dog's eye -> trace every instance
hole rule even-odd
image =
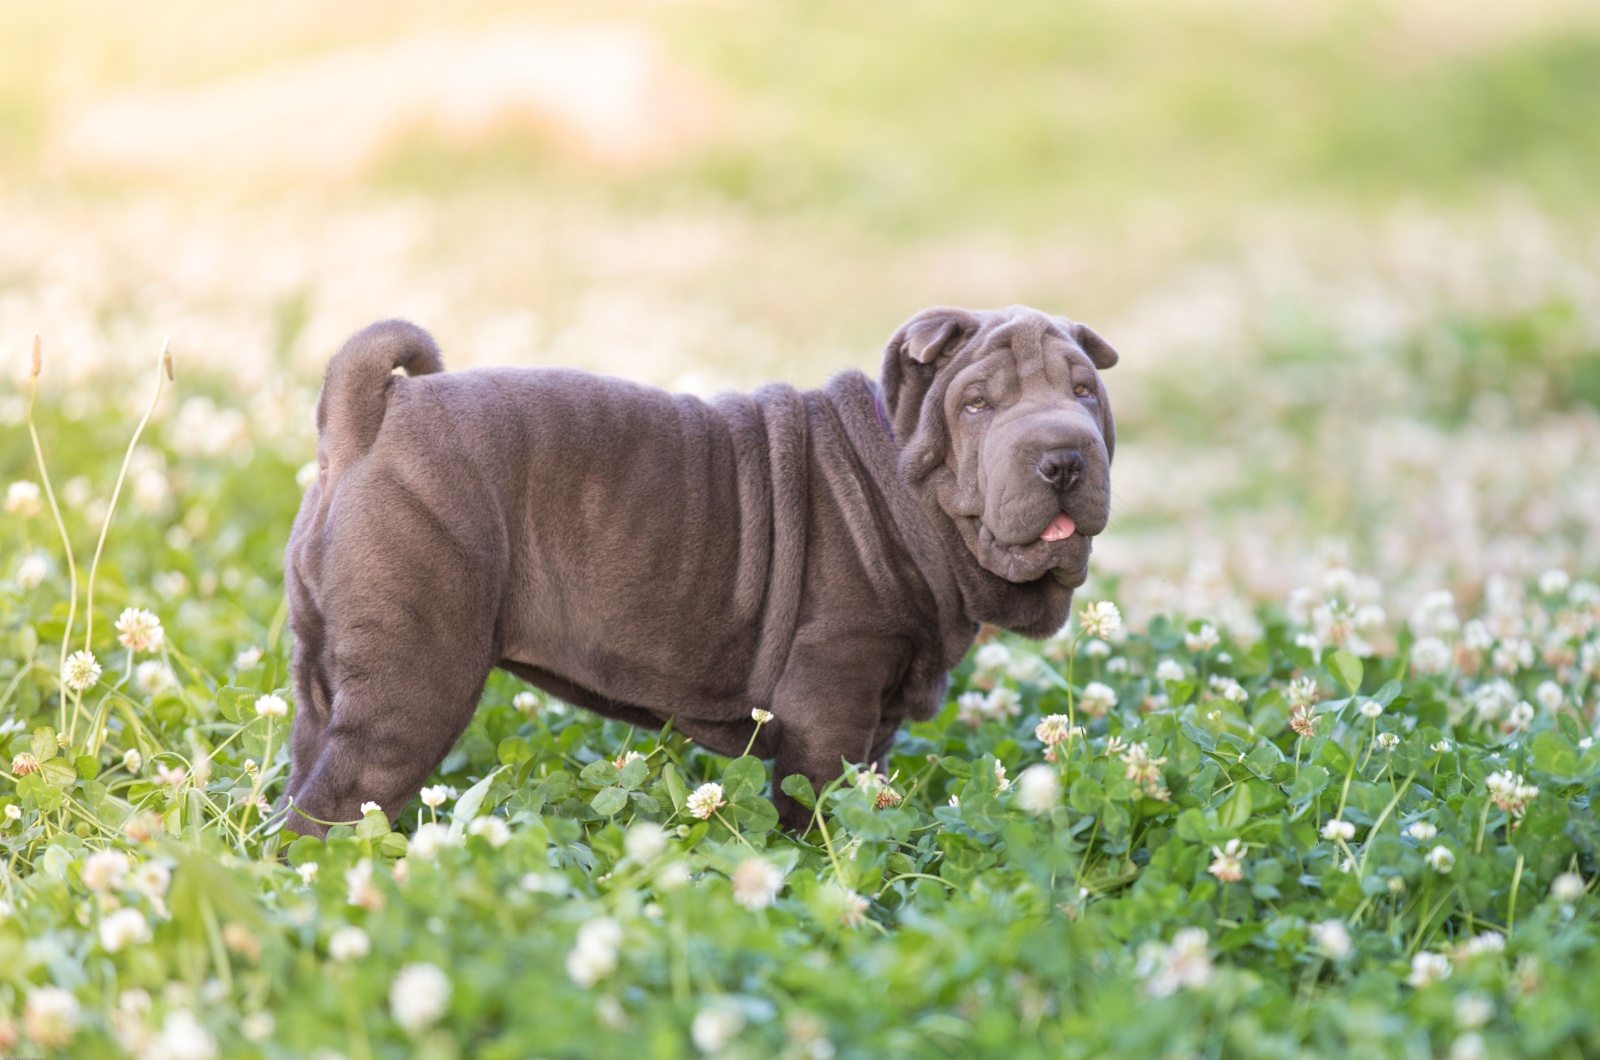
[[[1093,390],[1088,385],[1080,383],[1074,387],[1074,393],[1079,397],[1089,397],[1093,396]]]
[[[985,398],[979,397],[974,397],[966,402],[964,407],[965,411],[974,413],[983,411],[990,407],[990,403]]]

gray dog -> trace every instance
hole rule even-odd
[[[1119,355],[1090,328],[1020,306],[988,313],[938,307],[915,315],[889,340],[878,386],[854,370],[804,393],[782,384],[705,400],[567,369],[479,369],[444,374],[436,345],[422,329],[396,320],[374,324],[352,337],[330,363],[317,410],[319,478],[306,494],[286,552],[297,702],[288,797],[311,818],[352,822],[369,799],[394,819],[470,722],[491,669],[498,666],[572,704],[649,729],[666,723],[718,754],[739,755],[753,733],[752,709],[771,710],[753,752],[776,760],[776,781],[797,773],[819,786],[839,776],[842,761],[882,763],[900,722],[934,715],[981,622],[1040,638],[1060,628],[1087,573],[1092,538],[1107,526],[1114,422],[1100,375]],[[785,826],[803,828],[808,813],[780,791],[775,796]],[[289,827],[316,835],[326,829],[292,814]]]

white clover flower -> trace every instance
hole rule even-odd
[[[67,660],[63,675],[63,680],[67,687],[75,691],[81,692],[95,685],[102,673],[102,668],[91,651],[81,650],[71,654]]]
[[[41,585],[49,573],[49,560],[42,552],[31,552],[22,558],[18,565],[16,578],[21,588],[26,591],[31,590]]]
[[[5,512],[27,518],[35,516],[42,512],[41,490],[38,484],[27,480],[18,480],[9,484],[6,491]]]
[[[649,862],[664,853],[668,844],[666,833],[660,826],[652,822],[643,821],[634,824],[628,830],[624,842],[627,855],[638,862]]]
[[[1514,775],[1508,771],[1490,773],[1485,780],[1485,784],[1495,805],[1515,817],[1525,812],[1528,803],[1538,796],[1540,789],[1536,786],[1527,784],[1521,774]]]
[[[1436,675],[1444,673],[1450,666],[1452,658],[1448,644],[1436,637],[1430,636],[1419,639],[1412,647],[1411,654],[1412,664],[1417,673],[1427,675]]]
[[[1420,843],[1431,841],[1437,834],[1437,827],[1429,821],[1417,821],[1405,828],[1405,834]]]
[[[983,712],[993,717],[1015,717],[1020,711],[1021,701],[1020,694],[1013,689],[1001,686],[989,692],[983,699]]]
[[[718,1001],[702,1008],[696,1015],[691,1025],[691,1037],[698,1049],[709,1055],[721,1052],[743,1029],[745,1021],[739,1009],[731,1003]]]
[[[1462,644],[1470,650],[1483,651],[1491,647],[1494,642],[1494,636],[1484,622],[1478,619],[1473,619],[1464,624],[1461,629]]]
[[[691,879],[691,873],[689,867],[682,861],[676,861],[669,862],[658,870],[652,878],[652,885],[658,893],[670,893],[688,884]]]
[[[8,804],[5,809],[6,818],[10,821],[16,821],[21,819],[23,815],[22,808],[16,804]]]
[[[80,1016],[80,1007],[76,998],[68,991],[52,986],[44,986],[30,991],[25,1002],[23,1020],[25,1029],[34,1042],[46,1048],[63,1048],[71,1042],[77,1033]]]
[[[436,822],[430,822],[420,825],[409,841],[407,855],[427,860],[431,859],[450,842],[450,831],[447,825]]]
[[[1492,652],[1491,661],[1495,669],[1505,673],[1513,673],[1520,669],[1526,669],[1533,664],[1535,656],[1534,646],[1530,641],[1519,639],[1510,639],[1504,641]]]
[[[757,911],[771,906],[783,884],[783,874],[778,868],[760,856],[750,856],[738,865],[731,877],[734,900],[746,909]]]
[[[370,937],[361,927],[345,924],[333,932],[329,939],[328,948],[330,958],[336,962],[345,963],[366,958],[370,952]]]
[[[134,684],[142,694],[153,696],[171,687],[176,683],[171,671],[164,662],[157,660],[148,660],[138,664],[135,669]]]
[[[255,702],[255,711],[259,717],[271,719],[281,719],[286,717],[288,712],[288,703],[276,694],[269,694],[261,697]]]
[[[1091,637],[1108,638],[1117,633],[1122,627],[1122,617],[1120,611],[1112,601],[1097,601],[1081,609],[1079,613],[1080,625],[1084,634]]]
[[[1171,796],[1162,781],[1161,767],[1169,760],[1164,756],[1156,757],[1150,754],[1147,744],[1141,741],[1131,744],[1120,757],[1125,767],[1125,778],[1134,782],[1142,796],[1166,802]]]
[[[1033,655],[1015,656],[1006,669],[1006,674],[1015,681],[1022,682],[1034,681],[1037,677],[1041,666],[1039,658]]]
[[[1329,957],[1336,961],[1343,960],[1352,951],[1352,941],[1346,925],[1340,920],[1330,919],[1310,926],[1310,932],[1314,944]]]
[[[1385,751],[1391,751],[1399,744],[1399,736],[1393,733],[1386,732],[1378,734],[1375,741],[1378,746]]]
[[[108,914],[102,919],[99,933],[102,948],[109,953],[115,953],[127,946],[149,942],[151,938],[150,928],[143,914],[136,909],[122,908]]]
[[[467,830],[469,834],[483,838],[491,847],[497,849],[504,846],[511,838],[510,828],[505,819],[496,815],[491,814],[474,818],[469,825]]]
[[[1085,657],[1092,659],[1108,658],[1112,652],[1112,645],[1106,641],[1094,637],[1083,644],[1083,650]]]
[[[172,874],[169,866],[157,861],[145,861],[134,869],[129,878],[130,886],[153,902],[159,904],[166,894],[170,886]]]
[[[1223,847],[1213,846],[1214,860],[1207,871],[1223,883],[1239,882],[1243,877],[1243,868],[1241,856],[1242,848],[1241,840],[1234,838],[1228,840]]]
[[[449,788],[444,785],[423,787],[419,793],[420,800],[431,809],[437,810],[449,799]]]
[[[834,896],[838,902],[840,923],[848,927],[856,927],[864,922],[870,903],[865,896],[836,883]]]
[[[131,865],[129,858],[123,853],[113,850],[98,850],[85,859],[82,872],[83,884],[90,889],[99,892],[119,891],[124,888]]]
[[[259,1011],[248,1015],[240,1023],[241,1034],[249,1041],[256,1044],[260,1044],[269,1040],[275,1031],[275,1020],[268,1012]]]
[[[587,988],[613,972],[619,963],[617,952],[622,940],[622,929],[616,921],[606,917],[597,917],[580,926],[575,943],[566,960],[566,971],[575,984]]]
[[[538,695],[534,691],[525,690],[517,693],[513,698],[512,704],[515,709],[530,715],[536,711],[539,705]]]
[[[156,783],[166,785],[175,789],[182,785],[187,779],[187,773],[183,767],[175,765],[171,766],[162,764],[157,766],[153,778]]]
[[[1440,845],[1433,848],[1424,856],[1424,860],[1430,868],[1441,874],[1448,874],[1452,871],[1456,859],[1454,853],[1447,847]]]
[[[119,642],[131,652],[159,652],[164,644],[164,631],[158,616],[148,610],[135,608],[125,608],[115,624]]]
[[[1335,818],[1326,822],[1321,831],[1323,838],[1330,840],[1341,840],[1347,842],[1354,838],[1355,828],[1353,824],[1341,819]]]
[[[1384,706],[1375,699],[1365,699],[1359,704],[1358,711],[1362,717],[1369,720],[1376,720],[1384,713]]]
[[[1408,984],[1419,989],[1450,977],[1452,970],[1449,959],[1444,954],[1424,951],[1415,955],[1412,960],[1412,971],[1407,980]]]
[[[1234,678],[1219,675],[1212,675],[1207,683],[1213,692],[1232,702],[1242,704],[1248,699],[1248,693]]]
[[[1411,614],[1409,623],[1414,633],[1421,637],[1428,637],[1457,630],[1461,626],[1456,614],[1454,596],[1448,591],[1440,590],[1424,594],[1419,600]]]
[[[1495,1013],[1495,1005],[1493,1000],[1483,993],[1475,991],[1468,991],[1456,996],[1453,1006],[1456,1023],[1459,1027],[1469,1030],[1482,1026],[1492,1020]]]
[[[1169,658],[1161,660],[1155,668],[1154,675],[1157,682],[1163,684],[1184,681],[1187,677],[1187,669],[1178,661]]]
[[[348,903],[373,911],[382,909],[386,900],[373,881],[373,866],[370,858],[363,858],[353,867],[345,872]]]
[[[390,987],[390,1012],[397,1023],[409,1033],[416,1034],[437,1022],[445,1012],[452,992],[451,983],[444,973],[432,963],[415,963],[404,966]]]
[[[319,863],[308,861],[298,866],[296,870],[302,879],[304,885],[311,885],[316,879],[319,872]]]
[[[1393,876],[1388,879],[1385,885],[1389,893],[1396,896],[1403,894],[1406,889],[1406,882],[1404,878],[1399,876]]]
[[[754,708],[751,712],[751,718],[759,725],[763,725],[773,720],[774,717],[773,712],[759,708]]]
[[[122,764],[124,769],[130,773],[137,773],[142,768],[143,760],[142,755],[137,748],[131,748],[124,753],[122,760]]]
[[[1439,740],[1430,746],[1431,750],[1437,753],[1448,753],[1452,746],[1449,740]]]
[[[1506,937],[1497,931],[1484,931],[1460,944],[1456,948],[1456,956],[1458,960],[1469,960],[1480,956],[1504,953]]]
[[[1003,670],[1009,666],[1012,658],[1010,650],[1004,644],[997,642],[989,642],[980,647],[974,655],[974,667],[978,673],[993,674]]]
[[[994,773],[997,785],[997,790],[1001,792],[1007,791],[1011,787],[1011,783],[1006,774],[1006,767],[997,760],[994,767]]]
[[[1509,730],[1526,730],[1536,715],[1534,707],[1526,701],[1519,701],[1509,709],[1504,727]]]
[[[958,714],[958,719],[974,727],[980,725],[989,713],[987,696],[981,691],[972,690],[963,693],[957,698]]]
[[[248,670],[258,664],[264,656],[264,650],[256,646],[249,646],[236,653],[235,666],[236,671]]]
[[[1551,882],[1550,891],[1551,896],[1561,903],[1567,905],[1573,905],[1583,898],[1586,892],[1586,885],[1582,876],[1574,872],[1565,872],[1555,877]]]
[[[1546,680],[1539,685],[1535,692],[1535,697],[1542,708],[1548,712],[1553,712],[1561,708],[1564,698],[1562,687],[1553,681]]]
[[[1351,621],[1356,629],[1366,632],[1379,628],[1385,623],[1387,617],[1383,608],[1375,604],[1369,604],[1357,608]]]
[[[1203,623],[1197,631],[1186,633],[1184,640],[1185,646],[1188,651],[1195,654],[1207,652],[1217,647],[1220,642],[1220,637],[1215,627],[1209,623]]]
[[[1035,737],[1049,748],[1066,741],[1072,734],[1068,715],[1062,714],[1052,714],[1044,717],[1035,727]]]
[[[1084,689],[1077,703],[1090,717],[1101,718],[1117,705],[1117,696],[1115,690],[1100,682],[1090,682]]]
[[[1539,590],[1542,595],[1553,598],[1562,596],[1566,594],[1571,584],[1570,576],[1563,570],[1556,568],[1552,568],[1541,574],[1538,583]]]
[[[1058,802],[1061,790],[1060,778],[1055,768],[1041,764],[1034,764],[1022,771],[1017,780],[1017,804],[1027,812],[1039,815],[1050,813]]]
[[[709,819],[715,811],[726,804],[724,789],[718,782],[708,782],[697,787],[687,800],[687,808],[694,817],[701,819]]]
[[[1209,984],[1214,971],[1209,952],[1209,935],[1203,928],[1180,928],[1169,947],[1156,942],[1146,943],[1141,949],[1135,972],[1143,981],[1146,994],[1154,998],[1168,997],[1183,988],[1200,989]]]
[[[364,816],[369,813],[377,812],[382,813],[381,805],[374,801],[367,801],[360,804],[359,812]]]

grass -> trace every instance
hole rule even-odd
[[[0,1052],[79,1057],[976,1056],[1585,1056],[1600,1053],[1595,726],[1600,659],[1600,395],[1593,217],[1580,177],[1596,170],[1595,23],[1579,6],[1490,4],[1423,21],[1411,5],[1016,5],[973,16],[947,0],[894,12],[841,5],[606,4],[601,15],[647,25],[720,102],[715,134],[647,171],[596,170],[515,121],[473,147],[410,136],[351,188],[241,189],[58,173],[48,144],[71,103],[131,89],[188,87],[405,34],[497,21],[511,8],[172,6],[157,12],[75,2],[0,12],[0,218],[0,346],[45,333],[44,375],[0,395],[0,484],[23,480],[0,522]],[[392,832],[379,814],[286,847],[260,812],[284,783],[290,700],[281,561],[310,441],[315,373],[345,333],[377,316],[409,315],[438,333],[450,362],[572,363],[665,384],[815,383],[843,365],[869,366],[893,325],[923,304],[1032,302],[1090,321],[1125,355],[1108,380],[1118,417],[1117,505],[1083,601],[1118,601],[1124,628],[1092,638],[1077,623],[1044,645],[990,637],[958,671],[942,714],[902,732],[883,781],[852,776],[811,798],[823,812],[803,839],[774,832],[768,766],[590,717],[496,675],[470,728]],[[160,619],[159,649],[128,648],[115,625],[130,607]],[[144,363],[170,330],[181,373],[155,395]],[[88,688],[66,688],[70,656],[89,649],[102,669]],[[714,782],[726,803],[701,819],[689,797]]]
[[[666,1055],[1315,1055],[1585,1055],[1599,1046],[1593,793],[1600,780],[1593,700],[1600,663],[1600,588],[1553,574],[1530,586],[1503,585],[1476,621],[1437,600],[1398,623],[1383,613],[1376,584],[1332,568],[1287,605],[1261,603],[1236,637],[1204,615],[1163,614],[1092,638],[1076,623],[1045,645],[991,639],[959,670],[946,710],[900,735],[887,779],[851,775],[822,793],[798,792],[825,811],[804,840],[776,832],[765,763],[715,758],[677,737],[600,721],[495,676],[471,727],[393,833],[380,813],[282,848],[259,808],[284,782],[286,721],[257,706],[289,685],[276,563],[298,496],[294,463],[264,438],[242,458],[153,426],[136,448],[115,414],[77,423],[40,404],[40,433],[80,551],[124,494],[97,577],[93,650],[104,673],[64,706],[59,653],[74,598],[42,504],[19,495],[4,523],[9,559],[0,588],[0,851],[0,1036],[8,1048],[74,1055],[387,1056]],[[119,642],[113,616],[149,606],[165,627],[159,650],[137,652]],[[713,782],[724,804],[702,820],[688,797]],[[187,405],[178,416],[199,435],[227,430]],[[118,475],[120,449],[156,478]]]

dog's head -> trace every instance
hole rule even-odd
[[[1093,537],[1105,529],[1109,516],[1109,471],[1115,440],[1112,414],[1099,371],[1117,363],[1117,351],[1086,326],[1021,306],[981,313],[955,308],[930,308],[909,319],[889,341],[882,369],[883,392],[895,435],[902,447],[901,470],[907,481],[930,497],[956,526],[965,545],[984,569],[1012,583],[1029,583],[1048,575],[1067,588],[1083,584]]]

